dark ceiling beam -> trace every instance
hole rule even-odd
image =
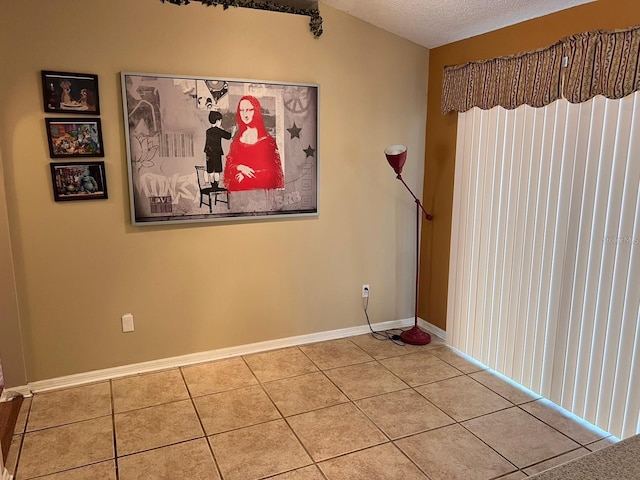
[[[170,3],[176,5],[188,5],[192,1],[199,2],[207,6],[216,6],[221,5],[225,10],[230,7],[238,7],[249,8],[301,15],[310,16],[309,24],[311,32],[315,38],[319,38],[323,34],[322,19],[319,13],[317,0],[212,0],[160,0],[164,3]]]

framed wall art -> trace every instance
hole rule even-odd
[[[171,222],[201,222],[225,220],[254,220],[298,216],[318,215],[318,126],[319,86],[312,84],[279,83],[262,81],[122,72],[121,76],[132,224],[147,225]]]
[[[103,161],[95,161],[91,162],[50,163],[54,198],[55,202],[64,201],[102,199],[108,198],[105,170],[105,166]]]
[[[88,157],[104,157],[104,153],[102,137],[101,123],[99,118],[86,119],[74,118],[45,118],[46,128],[48,139],[48,144],[51,158]]]
[[[59,113],[70,113],[79,114],[100,115],[98,80],[97,75],[91,74],[46,71],[42,70],[42,83],[44,107],[44,112]]]

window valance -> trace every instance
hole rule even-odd
[[[566,98],[573,103],[583,102],[597,95],[602,95],[611,99],[619,99],[640,89],[640,26],[630,29],[613,32],[596,31],[571,36],[564,40],[564,55],[569,59],[565,74],[565,78],[563,91]]]
[[[453,111],[463,112],[475,107],[490,109],[496,106],[512,109],[524,104],[536,107],[546,106],[562,96],[573,103],[583,102],[597,95],[602,95],[608,98],[621,98],[640,89],[640,26],[614,32],[596,31],[570,36],[547,48],[531,52],[479,62],[472,62],[462,65],[445,67],[443,83],[442,110],[444,114]]]

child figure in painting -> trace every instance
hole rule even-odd
[[[206,131],[206,138],[204,150],[206,157],[206,167],[209,174],[212,185],[214,191],[223,191],[225,189],[219,185],[220,175],[223,170],[222,161],[222,157],[224,153],[222,147],[222,138],[231,139],[233,132],[229,132],[221,128],[222,120],[222,114],[218,111],[211,111],[209,114],[209,121],[213,126]]]

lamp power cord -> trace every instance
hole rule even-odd
[[[364,311],[368,326],[371,332],[370,335],[377,340],[384,341],[390,341],[397,345],[406,346],[406,344],[401,340],[400,333],[403,331],[400,329],[392,329],[381,331],[375,331],[372,326],[370,320],[368,312],[368,306],[370,294],[369,291],[369,295],[365,297],[364,306]]]

